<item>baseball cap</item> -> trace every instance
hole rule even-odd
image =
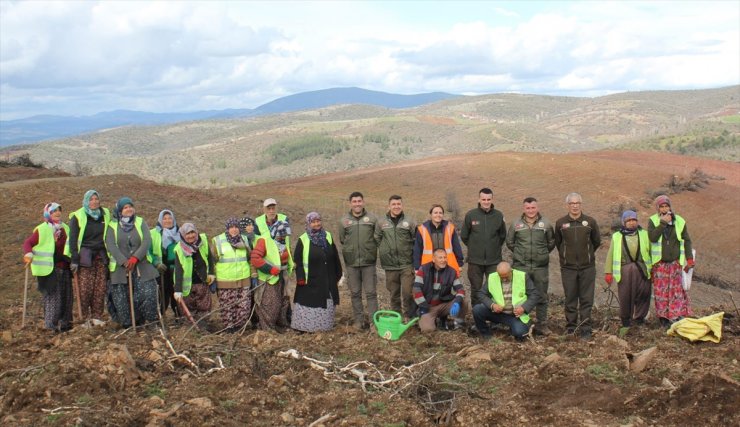
[[[263,207],[267,207],[271,205],[276,205],[277,203],[275,199],[273,198],[269,198],[263,201]]]

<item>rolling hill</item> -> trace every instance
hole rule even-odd
[[[340,105],[304,111],[238,119],[206,120],[151,127],[128,127],[26,146],[11,147],[12,152],[28,152],[34,160],[78,174],[102,174],[133,173],[148,179],[191,187],[221,187],[271,181],[279,177],[290,178],[363,168],[449,154],[509,151],[562,153],[628,146],[632,149],[649,150],[661,149],[650,145],[657,138],[676,139],[675,149],[696,148],[691,154],[740,162],[740,86],[710,90],[624,93],[596,98],[578,98],[507,94],[455,98],[417,107],[398,110],[368,105]]]
[[[201,120],[251,117],[295,111],[320,108],[337,104],[366,104],[389,108],[408,108],[455,97],[455,95],[440,92],[409,95],[395,94],[358,88],[333,88],[300,93],[276,99],[253,109],[233,109],[200,111],[177,113],[157,113],[123,110],[104,112],[88,116],[66,116],[42,115],[14,120],[0,121],[0,147],[16,144],[27,143],[76,135],[113,128],[131,126],[149,126]]]

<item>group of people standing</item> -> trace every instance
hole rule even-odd
[[[484,339],[491,336],[491,323],[508,324],[514,337],[521,340],[529,330],[530,313],[534,314],[534,333],[551,335],[548,323],[549,252],[558,247],[565,302],[566,333],[591,338],[591,314],[596,276],[595,253],[602,243],[597,220],[582,213],[582,198],[577,192],[566,195],[567,214],[553,224],[540,214],[536,198],[524,198],[522,215],[507,229],[502,212],[494,208],[493,190],[483,187],[478,194],[478,206],[466,213],[460,231],[444,217],[444,207],[436,203],[429,211],[429,219],[418,225],[404,214],[402,196],[390,196],[387,211],[380,219],[365,209],[364,196],[359,191],[349,195],[349,210],[340,220],[338,235],[341,251],[317,212],[307,214],[304,231],[291,247],[292,226],[286,215],[277,212],[277,200],[268,197],[263,203],[264,213],[256,218],[227,218],[222,233],[210,239],[192,223],[177,224],[173,210],[162,209],[151,231],[128,196],[118,200],[112,213],[101,207],[100,196],[94,189],[84,194],[82,207],[69,215],[69,225],[62,223],[61,205],[52,202],[43,207],[44,220],[24,243],[24,257],[44,296],[45,327],[61,331],[71,328],[73,300],[73,274],[81,317],[101,325],[106,301],[111,318],[124,327],[140,322],[155,323],[169,306],[177,317],[185,314],[199,316],[211,311],[211,294],[216,292],[225,332],[242,330],[250,320],[266,331],[289,326],[299,331],[312,332],[332,329],[339,298],[338,283],[344,273],[350,291],[354,326],[358,331],[372,327],[372,315],[378,310],[376,265],[379,257],[390,299],[391,309],[408,318],[419,316],[421,332],[464,328],[466,315],[471,309],[477,331]],[[605,282],[617,284],[623,326],[644,323],[654,289],[656,314],[664,326],[691,313],[680,270],[694,268],[691,244],[685,220],[672,212],[670,198],[660,195],[646,232],[639,225],[635,211],[623,212],[621,229],[613,234],[605,266]],[[292,307],[285,293],[286,280],[295,271],[296,284]],[[466,261],[471,301],[468,305],[461,272]],[[501,258],[504,243],[513,252],[511,264]]]

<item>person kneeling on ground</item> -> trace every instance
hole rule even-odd
[[[465,313],[464,297],[465,293],[464,288],[459,276],[459,272],[447,263],[447,254],[445,249],[441,248],[434,251],[432,261],[421,266],[417,271],[413,288],[413,293],[420,317],[419,325],[422,332],[431,332],[435,330],[435,319],[444,318],[449,315],[455,319],[455,329],[461,329],[464,323]]]
[[[528,314],[536,305],[539,300],[539,294],[533,282],[523,271],[512,269],[508,262],[500,262],[497,267],[497,272],[488,276],[488,285],[480,290],[479,297],[480,303],[473,308],[473,314],[477,329],[485,340],[492,337],[491,329],[487,322],[507,324],[511,329],[511,334],[519,341],[523,340],[528,331],[528,324],[530,319]]]

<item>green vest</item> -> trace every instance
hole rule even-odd
[[[303,244],[303,252],[302,259],[305,278],[306,284],[308,284],[308,280],[309,262],[309,256],[310,240],[306,232],[299,237]],[[330,232],[326,230],[326,239],[330,246],[333,242],[332,237]]]
[[[82,208],[70,213],[69,220],[76,216],[79,227],[79,233],[77,242],[78,250],[79,251],[81,247],[82,239],[83,238],[87,222],[87,214],[83,206]],[[101,208],[103,212],[104,224],[104,232],[103,239],[104,243],[107,232],[107,226],[110,222],[110,211],[106,208]]]
[[[264,258],[270,264],[274,266],[280,267],[280,255],[276,243],[269,237],[262,236],[258,236],[257,240],[255,240],[255,248],[260,239],[265,241],[266,254]],[[279,276],[275,276],[265,273],[258,269],[258,279],[263,282],[273,285],[277,283],[279,279]]]
[[[224,281],[231,282],[249,278],[251,273],[247,248],[235,248],[227,241],[226,233],[223,233],[213,238],[213,244],[218,254],[218,260],[215,266],[216,277],[220,281]],[[247,242],[246,236],[243,236],[243,241]]]
[[[31,264],[31,271],[33,276],[46,276],[52,273],[54,268],[54,261],[55,243],[53,229],[46,221],[38,225],[33,231],[38,232],[39,240],[37,244],[32,249],[33,256]],[[67,237],[63,253],[66,256],[71,257],[69,245],[69,228],[66,224],[62,223],[62,227],[65,232]]]
[[[615,281],[619,283],[621,279],[621,261],[623,236],[621,232],[617,231],[612,236],[612,275]],[[647,268],[647,277],[649,280],[652,266],[651,254],[649,252],[648,247],[650,243],[647,231],[642,229],[638,229],[639,248],[641,257]]]
[[[527,300],[526,289],[526,273],[515,269],[511,270],[513,275],[512,282],[512,305],[515,307],[523,303]],[[500,277],[497,272],[492,274],[489,274],[488,287],[489,292],[492,296],[495,303],[503,307],[505,304]],[[530,317],[526,312],[518,318],[525,324],[529,323]]]
[[[264,214],[259,216],[255,220],[255,226],[259,229],[260,233],[264,233],[264,236],[270,237],[269,228],[266,221],[266,215]],[[292,257],[290,240],[290,236],[286,236],[285,241],[286,249],[288,252],[288,274],[292,273],[294,266],[294,262]],[[285,221],[287,218],[287,216],[279,213],[277,216],[277,220]],[[277,266],[280,266],[280,263],[278,262]]]
[[[143,220],[140,216],[136,216],[134,225],[136,230],[137,231],[142,242],[143,242],[144,238],[143,229],[142,231]],[[110,221],[109,225],[112,229],[114,234],[114,240],[117,245],[118,226],[119,222],[114,219]],[[110,251],[108,251],[108,256],[110,260],[109,265],[109,270],[111,273],[115,271],[117,267],[117,262],[115,262],[115,258],[111,255]],[[146,259],[151,263],[152,261],[152,255],[147,251]]]
[[[677,237],[680,244],[680,253],[679,262],[682,267],[686,265],[685,251],[684,240],[682,239],[682,235],[685,225],[685,220],[678,215],[675,215],[675,229]],[[651,254],[653,262],[656,263],[660,261],[662,257],[662,244],[663,236],[661,235],[657,242],[651,242]],[[656,212],[650,219],[655,227],[658,227],[660,223],[660,217]]]
[[[192,275],[193,263],[192,256],[185,256],[181,245],[177,244],[174,251],[178,259],[183,270],[182,294],[185,298],[190,294],[192,283]],[[205,261],[207,274],[210,274],[208,260],[208,252],[209,250],[207,237],[205,233],[200,233],[200,237],[202,241],[202,245],[199,248],[199,253],[203,260]],[[175,273],[173,271],[173,278]]]

